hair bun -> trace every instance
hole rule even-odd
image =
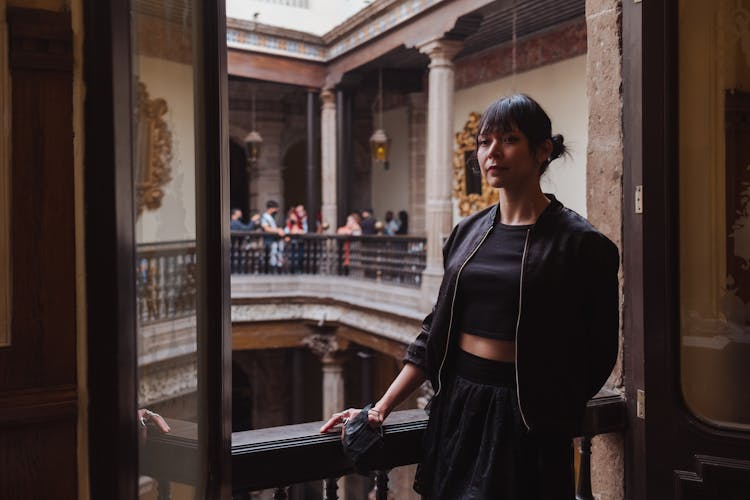
[[[550,161],[554,160],[565,154],[568,151],[564,143],[564,137],[560,134],[556,134],[551,137],[553,147],[550,156]]]

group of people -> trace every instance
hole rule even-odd
[[[274,200],[269,200],[266,204],[266,210],[262,214],[256,210],[252,211],[248,223],[243,222],[243,213],[241,209],[237,208],[232,209],[230,215],[230,231],[254,231],[273,234],[283,237],[296,234],[307,234],[310,230],[306,208],[301,204],[290,207],[282,224],[276,219],[279,211],[279,203]],[[344,224],[337,229],[336,233],[346,235],[384,235],[391,236],[408,234],[408,213],[402,209],[398,214],[398,218],[394,218],[394,212],[389,210],[385,214],[384,222],[377,220],[371,209],[365,209],[349,213]],[[316,221],[315,232],[320,232],[328,226]]]
[[[289,208],[286,219],[281,227],[276,219],[279,208],[279,203],[274,200],[269,200],[266,204],[266,210],[262,214],[256,210],[252,211],[248,223],[243,222],[243,213],[241,209],[237,208],[232,209],[230,215],[230,231],[256,231],[275,234],[282,236],[290,234],[303,234],[308,232],[308,217],[304,205],[300,204]]]
[[[405,210],[401,210],[398,214],[398,219],[394,218],[394,211],[387,211],[383,222],[377,220],[373,214],[372,209],[365,209],[360,212],[354,211],[348,215],[345,224],[341,226],[337,229],[337,234],[344,235],[382,235],[391,236],[408,234],[408,215]]]

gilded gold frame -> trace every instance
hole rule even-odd
[[[454,154],[453,168],[454,184],[454,196],[458,201],[458,208],[460,216],[467,216],[498,202],[499,196],[498,191],[489,186],[483,177],[481,183],[481,194],[473,193],[467,193],[466,166],[467,153],[472,154],[476,148],[476,136],[478,129],[480,114],[471,111],[462,131],[456,133],[456,148]]]
[[[136,144],[135,163],[135,197],[137,216],[145,210],[156,210],[160,208],[164,194],[163,188],[171,179],[172,135],[163,117],[168,113],[168,106],[165,100],[161,98],[151,99],[144,83],[138,81],[137,124],[135,135]]]

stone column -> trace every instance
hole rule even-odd
[[[336,133],[336,112],[335,95],[330,89],[325,89],[319,94],[322,102],[321,115],[321,206],[322,221],[330,225],[328,232],[335,232],[337,224],[337,182]]]
[[[623,151],[622,111],[622,0],[587,0],[585,8],[587,31],[587,68],[586,75],[589,110],[586,187],[587,191],[587,216],[594,226],[622,248],[622,193]],[[625,448],[622,434],[611,433],[594,437],[592,444],[591,468],[592,472],[592,489],[595,497],[608,500],[624,498],[624,476]],[[622,362],[620,357],[607,384],[610,389],[622,390],[623,379]]]
[[[343,371],[343,363],[346,355],[345,350],[349,346],[345,343],[340,343],[332,333],[315,333],[303,339],[303,344],[307,345],[321,360],[322,364],[323,420],[328,420],[332,414],[345,409],[345,391]],[[338,498],[347,498],[346,491],[346,477],[338,479]]]
[[[427,135],[425,169],[425,230],[427,241],[427,259],[423,287],[426,301],[432,302],[443,274],[442,259],[442,242],[449,234],[452,228],[452,166],[454,135],[454,66],[452,59],[458,52],[462,46],[461,42],[443,39],[435,39],[420,45],[419,50],[430,57],[427,120]]]
[[[423,92],[409,94],[408,114],[409,134],[409,217],[409,235],[420,236],[425,235],[425,162],[426,120],[426,97]]]
[[[308,335],[303,341],[311,350],[315,354],[320,358],[323,365],[322,370],[323,413],[322,417],[325,421],[335,412],[344,410],[345,399],[343,367],[346,345],[340,343],[334,335],[330,333]]]

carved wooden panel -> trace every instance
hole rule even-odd
[[[675,471],[675,500],[706,500],[710,499],[723,500],[746,500],[750,491],[750,461],[700,455],[695,456],[695,471]]]
[[[73,52],[70,14],[26,9],[7,9],[11,92],[12,153],[10,167],[10,253],[12,257],[11,301],[13,338],[10,346],[0,348],[0,467],[0,498],[76,498],[77,457],[76,318],[73,129]]]

